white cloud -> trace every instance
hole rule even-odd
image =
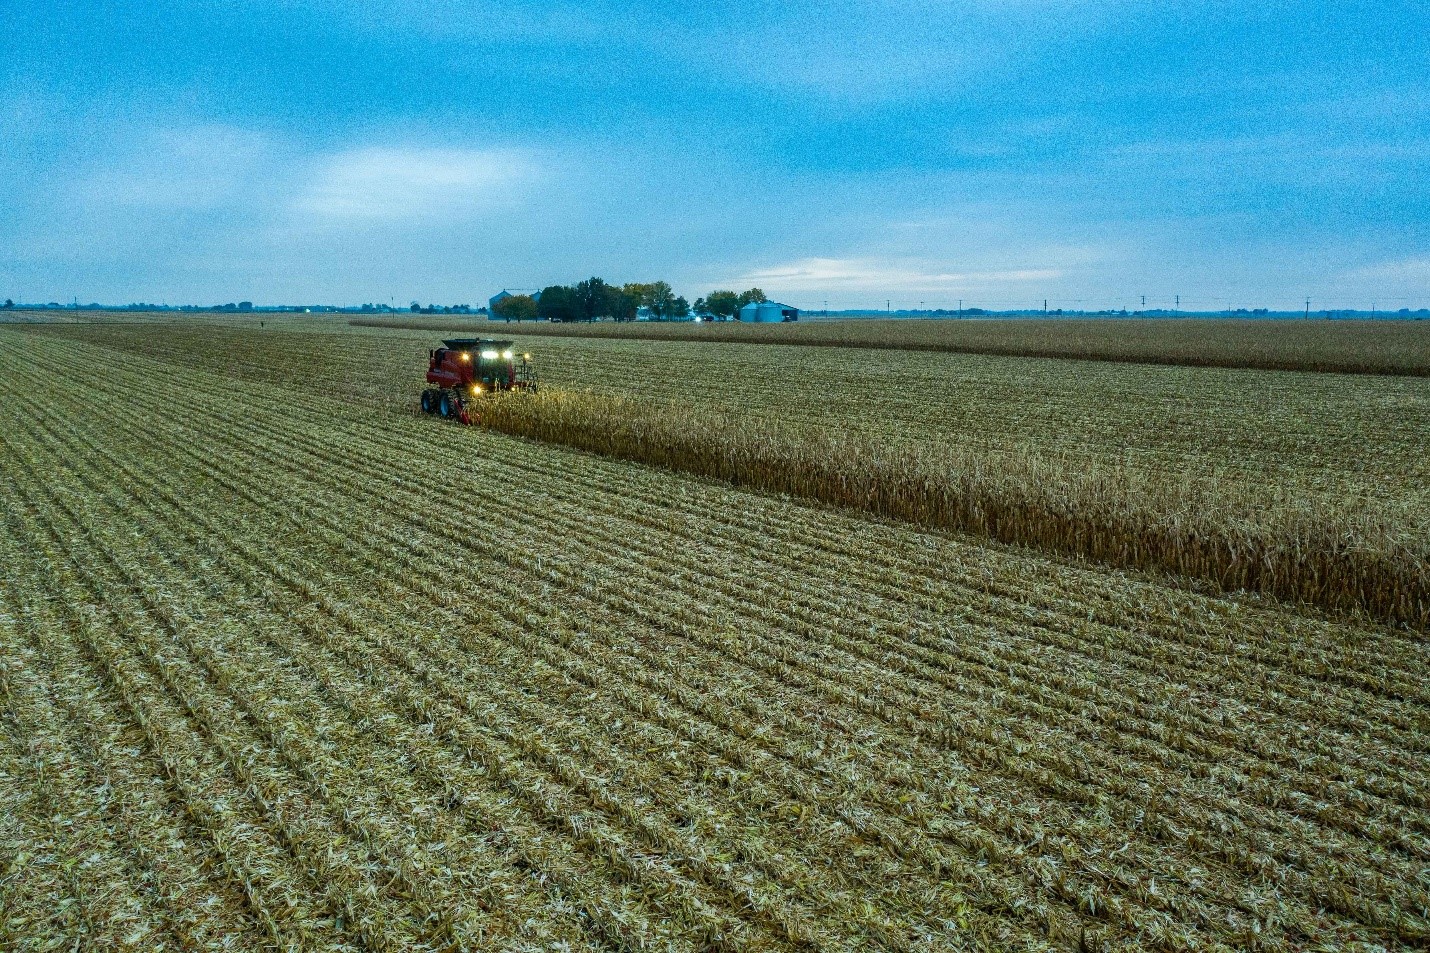
[[[739,283],[767,284],[789,291],[846,291],[937,292],[1061,279],[1065,272],[1055,268],[1019,268],[996,270],[946,270],[917,261],[895,261],[873,258],[807,258],[781,265],[749,271],[735,279]]]
[[[112,218],[132,222],[143,216],[219,214],[228,226],[264,224],[283,230],[315,224],[353,224],[370,219],[422,226],[450,221],[510,204],[523,193],[522,185],[536,178],[535,154],[512,149],[485,150],[455,147],[357,147],[335,150],[306,150],[275,141],[264,133],[224,125],[143,131],[109,149],[79,161],[47,192],[65,195],[67,209],[90,220]]]
[[[1419,281],[1430,281],[1430,257],[1422,257],[1390,262],[1386,262],[1360,268],[1350,272],[1350,277],[1384,280]]]
[[[308,186],[298,195],[293,208],[302,213],[342,219],[396,219],[441,216],[509,202],[519,185],[535,177],[536,166],[528,155],[510,150],[367,147],[343,152],[319,161]]]
[[[85,153],[69,157],[27,185],[0,214],[0,276],[58,300],[75,293],[85,300],[384,300],[409,295],[427,300],[471,301],[488,285],[512,284],[517,267],[550,268],[542,243],[560,230],[543,217],[543,204],[530,202],[533,183],[559,194],[570,165],[554,150],[474,149],[454,140],[410,147],[317,146],[255,130],[212,125],[166,128],[129,128],[95,141]],[[391,132],[396,142],[417,142],[422,130]],[[475,278],[477,268],[498,268],[499,273]],[[508,224],[498,231],[483,226],[499,218]]]
[[[112,154],[101,155],[81,165],[67,191],[80,203],[92,208],[195,210],[219,208],[261,189],[260,183],[272,174],[273,146],[264,134],[232,127],[216,125],[154,131]]]

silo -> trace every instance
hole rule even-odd
[[[797,310],[793,309],[774,301],[751,302],[743,306],[739,312],[740,320],[745,322],[764,323],[778,323],[786,320],[787,315],[797,315]]]

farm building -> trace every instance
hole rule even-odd
[[[512,297],[521,292],[514,293],[506,289],[504,289],[488,299],[488,315],[495,314],[495,309],[499,302]],[[532,299],[539,302],[541,295],[540,291],[536,291],[529,294]]]
[[[750,302],[739,309],[739,321],[765,323],[770,322],[790,322],[798,320],[798,309],[772,301],[764,302]]]

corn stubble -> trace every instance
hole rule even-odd
[[[0,726],[0,946],[6,949],[619,950],[1206,950],[1413,949],[1430,942],[1430,779],[1423,635],[1175,589],[1154,581],[960,539],[469,429],[416,425],[404,415],[335,419],[329,397],[62,340],[0,330]],[[574,422],[601,405],[584,396],[494,404],[492,410]],[[254,372],[279,378],[290,351],[277,346]],[[76,368],[104,367],[77,391]],[[814,447],[799,432],[760,436]],[[741,443],[744,466],[771,458]]]

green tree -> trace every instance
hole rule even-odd
[[[609,314],[615,321],[626,322],[632,321],[636,318],[639,305],[636,298],[622,290],[611,287],[610,292]]]
[[[649,284],[649,307],[653,316],[659,320],[663,320],[671,314],[676,298],[670,285],[662,280]]]
[[[575,292],[583,318],[588,321],[611,313],[612,295],[615,290],[602,279],[596,276],[579,283],[575,288]]]
[[[580,320],[583,315],[576,290],[567,286],[553,285],[542,290],[537,305],[538,315],[544,319],[560,322],[568,322]]]
[[[522,294],[509,296],[498,301],[492,308],[493,316],[508,321],[536,320],[538,314],[537,302],[529,295]]]
[[[752,288],[737,295],[737,309],[749,303],[762,303],[768,300],[764,292],[758,288]]]
[[[627,283],[622,286],[622,292],[631,297],[635,302],[637,307],[648,307],[652,304],[651,300],[653,285],[646,283]]]
[[[687,300],[682,296],[678,296],[670,303],[670,317],[675,318],[685,318],[689,316],[691,309]]]
[[[740,306],[739,297],[735,292],[727,290],[715,290],[705,300],[705,308],[712,314],[718,317],[732,318]]]

